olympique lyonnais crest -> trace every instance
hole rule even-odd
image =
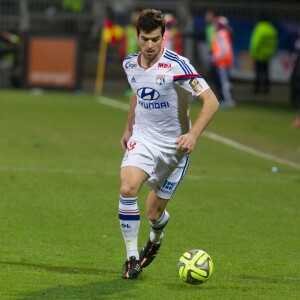
[[[160,85],[165,84],[165,75],[157,75],[156,78],[156,83]]]

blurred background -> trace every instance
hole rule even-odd
[[[0,299],[199,299],[199,294],[204,299],[300,299],[299,281],[300,142],[300,0],[255,1],[247,0],[154,0],[148,1],[114,0],[0,0],[0,284]],[[233,63],[230,67],[230,81],[235,105],[220,110],[202,136],[194,152],[188,172],[169,208],[174,219],[170,223],[166,242],[155,267],[148,269],[141,281],[130,284],[120,281],[124,255],[117,211],[119,196],[119,168],[124,152],[119,142],[123,134],[128,112],[128,83],[122,64],[125,55],[137,51],[134,26],[136,12],[144,8],[161,9],[166,14],[167,22],[166,46],[187,57],[214,90],[218,91],[212,71],[212,49],[208,38],[215,35],[218,26],[227,31],[232,51]],[[196,288],[185,288],[179,280],[176,268],[180,256],[185,250],[202,248],[211,255],[216,266],[215,274],[207,285]],[[262,88],[256,90],[257,65],[264,73],[266,65],[270,81],[266,87],[265,73]],[[201,108],[201,102],[190,99],[191,119],[195,121]],[[272,32],[262,49],[259,45],[259,33]],[[146,215],[144,203],[148,190],[143,188],[140,200],[141,215]],[[147,238],[149,228],[146,218],[142,218],[141,237]]]
[[[234,56],[234,64],[230,72],[234,87],[235,101],[247,100],[251,92],[255,74],[253,58],[249,52],[251,34],[255,25],[262,15],[267,17],[274,25],[278,33],[278,43],[269,65],[271,86],[269,95],[254,94],[252,99],[278,101],[291,105],[290,88],[291,75],[295,64],[295,43],[300,25],[300,1],[261,1],[241,0],[237,1],[163,0],[157,1],[111,0],[0,0],[0,88],[50,88],[82,90],[86,92],[115,93],[123,94],[128,87],[121,63],[126,53],[125,36],[129,25],[133,23],[134,12],[146,8],[158,8],[168,15],[170,28],[177,32],[180,39],[173,48],[188,58],[200,73],[210,82],[210,51],[205,35],[205,29],[208,24],[206,17],[207,11],[213,11],[226,18],[231,33]]]

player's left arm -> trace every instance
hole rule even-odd
[[[207,126],[212,119],[219,107],[219,103],[213,91],[209,88],[202,92],[198,97],[203,103],[203,105],[198,115],[198,116],[189,132],[178,137],[176,141],[177,147],[177,151],[183,151],[187,153],[191,153],[195,146],[196,142],[198,138]]]

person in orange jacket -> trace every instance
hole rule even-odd
[[[233,100],[232,89],[232,84],[230,78],[229,71],[233,64],[233,48],[230,34],[228,30],[228,20],[224,16],[215,18],[216,27],[216,31],[212,39],[212,61],[214,77],[215,85],[216,87],[221,108],[231,108],[235,106],[235,101]]]

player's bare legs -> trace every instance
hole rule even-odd
[[[148,177],[148,174],[139,168],[134,166],[127,166],[122,168],[121,169],[121,175],[120,194],[121,196],[126,198],[127,197],[137,197],[139,191],[141,187],[144,182]]]
[[[161,245],[161,241],[163,237],[163,231],[168,222],[169,218],[169,214],[166,210],[166,205],[167,207],[168,200],[163,199],[156,195],[152,189],[148,196],[146,209],[147,215],[151,228],[150,236],[145,246],[141,249],[140,254],[140,263],[143,268],[147,267],[154,259],[158,252]]]
[[[148,195],[146,207],[146,211],[147,217],[149,221],[155,222],[160,219],[168,203],[168,200],[163,199],[156,195],[154,191],[152,190],[151,190]]]
[[[132,279],[137,277],[141,271],[141,267],[139,263],[139,255],[137,241],[138,243],[138,234],[140,223],[140,216],[138,208],[137,199],[138,193],[143,183],[149,175],[142,170],[136,167],[132,166],[128,166],[121,168],[121,181],[120,192],[119,213],[119,217],[122,234],[125,242],[127,254],[127,258],[125,265],[123,276],[124,279]]]

